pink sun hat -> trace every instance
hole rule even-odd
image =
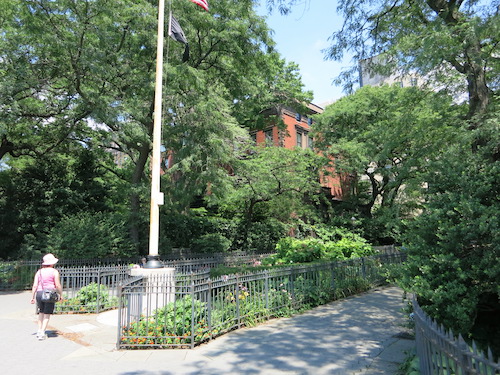
[[[49,253],[44,256],[43,259],[42,265],[47,266],[51,265],[55,265],[58,261],[59,259],[56,258],[53,254]]]

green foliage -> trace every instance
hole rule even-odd
[[[397,204],[392,207],[376,207],[371,218],[360,216],[352,223],[362,236],[372,243],[378,245],[383,245],[400,244],[403,236],[407,229],[406,224],[417,213],[421,206],[417,198],[421,194],[415,193],[401,205]],[[407,190],[405,194],[409,193]]]
[[[100,258],[121,256],[128,257],[135,255],[135,251],[132,248],[128,236],[126,224],[121,215],[107,212],[89,213],[85,212],[70,216],[64,217],[51,229],[47,237],[47,251],[56,253],[59,257],[66,258]]]
[[[163,326],[169,333],[177,336],[190,335],[191,333],[191,328],[192,316],[196,324],[201,321],[205,315],[206,304],[198,300],[193,300],[190,295],[186,295],[181,299],[166,305],[166,306],[155,311],[153,315],[156,321]]]
[[[361,276],[362,264],[354,262],[334,269],[330,268],[319,270],[315,269],[297,274],[290,269],[288,275],[275,277],[270,274],[270,278],[241,282],[236,277],[227,275],[234,269],[220,267],[220,272],[228,272],[225,276],[216,280],[210,294],[210,302],[193,299],[191,295],[186,295],[158,310],[149,318],[144,317],[123,328],[121,342],[124,347],[131,348],[144,346],[157,347],[189,347],[190,343],[197,344],[241,326],[252,326],[266,319],[291,315],[330,301],[367,290],[372,286],[375,279]]]
[[[246,144],[239,156],[232,166],[234,171],[231,177],[232,186],[223,200],[218,202],[223,212],[241,217],[249,222],[261,221],[265,217],[271,216],[283,222],[289,221],[292,213],[299,215],[303,212],[303,207],[308,205],[303,198],[309,193],[314,194],[320,189],[318,169],[319,158],[310,150],[304,150],[298,149],[292,150],[281,147],[259,147],[253,148]]]
[[[191,249],[196,252],[205,253],[221,253],[226,252],[229,248],[231,243],[229,239],[219,233],[210,233],[203,235],[192,241]]]
[[[324,304],[333,299],[334,289],[330,280],[320,277],[319,280],[307,279],[302,276],[298,276],[294,281],[294,293],[295,303],[303,306],[302,308],[309,308]]]
[[[167,253],[173,248],[189,248],[195,251],[210,253],[234,250],[257,252],[272,252],[279,238],[283,237],[287,231],[287,225],[271,217],[250,223],[239,217],[226,218],[216,213],[210,212],[205,209],[192,209],[185,213],[173,213],[163,216],[160,223],[161,231],[164,235],[160,240],[160,247],[163,253]]]
[[[35,1],[28,8],[22,1],[10,0],[2,3],[0,38],[2,57],[0,61],[0,158],[10,166],[16,163],[21,175],[27,158],[39,159],[50,154],[75,157],[75,149],[102,150],[97,160],[84,160],[75,164],[75,173],[82,175],[78,181],[71,181],[63,168],[54,163],[54,174],[65,180],[55,184],[66,197],[60,197],[46,184],[47,197],[57,198],[48,206],[56,212],[41,209],[25,218],[26,210],[16,203],[15,184],[0,178],[0,240],[9,247],[0,256],[38,256],[46,246],[46,236],[50,228],[62,218],[81,212],[119,211],[123,213],[129,227],[130,240],[137,251],[147,242],[149,164],[153,116],[155,41],[157,7],[148,0],[130,0],[75,2],[71,0]],[[310,93],[304,92],[297,65],[285,62],[273,48],[274,43],[264,18],[257,15],[252,1],[221,0],[211,6],[212,12],[200,12],[187,1],[173,4],[188,41],[199,40],[197,48],[192,49],[189,61],[181,63],[181,46],[173,43],[166,68],[169,84],[165,86],[162,138],[166,140],[164,156],[172,156],[164,164],[161,186],[166,195],[161,219],[173,212],[184,213],[200,200],[207,205],[215,205],[226,196],[231,184],[228,169],[248,138],[247,127],[265,123],[263,109],[284,105],[291,108],[300,108],[312,98]],[[232,235],[214,230],[191,237],[208,252],[228,245],[221,235],[231,240]],[[174,247],[189,247],[171,236],[162,243],[162,251]],[[44,199],[33,199],[22,203],[39,205]],[[103,166],[111,173],[105,176],[98,169]],[[43,189],[27,182],[37,193]],[[114,204],[109,203],[105,191],[113,197]],[[74,207],[60,206],[70,200]]]
[[[142,319],[132,324],[123,331],[122,344],[132,347],[139,345],[147,345],[161,348],[165,345],[174,345],[182,347],[191,341],[191,337],[198,343],[203,341],[210,337],[210,333],[204,319],[206,307],[206,304],[198,300],[193,300],[190,295],[185,295],[183,298],[167,304],[166,306],[155,311],[153,315],[148,319]],[[195,325],[192,333],[192,318]]]
[[[324,255],[324,248],[322,242],[316,239],[298,240],[291,237],[287,237],[279,240],[276,246],[276,254],[265,260],[279,264],[306,263],[321,259]]]
[[[94,313],[118,307],[118,298],[110,296],[110,292],[106,286],[95,282],[92,282],[79,290],[74,298],[64,298],[56,304],[56,313]]]
[[[314,262],[320,260],[340,260],[363,257],[376,254],[369,243],[358,235],[340,229],[328,231],[323,227],[320,231],[322,237],[326,240],[314,238],[298,239],[290,237],[283,238],[279,240],[276,246],[276,253],[265,259],[262,263],[272,265]],[[333,241],[329,241],[328,238],[334,238],[339,235],[340,239]]]
[[[1,249],[7,253],[0,256],[13,255],[29,258],[37,257],[46,251],[49,232],[66,216],[71,216],[81,212],[87,212],[87,216],[92,216],[94,212],[106,211],[114,206],[108,190],[113,180],[103,169],[96,167],[98,155],[80,147],[74,150],[74,157],[59,155],[50,155],[23,163],[16,160],[11,169],[0,172],[5,178],[0,180],[3,184],[0,190],[0,213],[0,237],[10,237],[12,232],[16,233],[7,243],[10,247]]]
[[[423,173],[427,170],[430,160],[439,157],[447,142],[452,142],[456,133],[451,121],[460,110],[452,106],[450,97],[415,88],[403,88],[395,86],[386,86],[376,87],[366,86],[327,107],[324,113],[318,116],[314,129],[317,147],[327,155],[331,155],[336,170],[350,175],[350,193],[336,211],[354,218],[365,236],[376,243],[391,243],[400,238],[401,220],[412,216],[421,203],[420,187],[423,182]]]
[[[37,267],[31,267],[23,265],[17,262],[0,262],[0,289],[15,290],[22,290],[29,289],[33,282],[33,275]]]
[[[415,350],[412,350],[408,352],[407,351],[405,361],[401,364],[398,370],[398,374],[403,375],[420,375],[419,360],[415,352]]]
[[[215,279],[225,275],[236,274],[242,274],[256,272],[264,270],[268,268],[265,265],[261,265],[260,260],[259,263],[255,262],[252,264],[245,265],[231,266],[219,265],[210,269],[210,277]]]
[[[345,258],[358,258],[376,254],[375,252],[369,244],[365,240],[361,238],[357,239],[344,237],[344,238],[327,246],[326,252],[327,256],[330,254],[334,254],[334,258],[337,253],[342,253]]]
[[[498,72],[499,66],[495,48],[499,40],[497,3],[476,1],[461,2],[434,0],[419,2],[403,0],[396,4],[388,0],[358,0],[355,7],[350,0],[339,0],[337,10],[344,19],[343,25],[330,36],[331,45],[326,50],[326,57],[336,60],[341,60],[345,53],[349,53],[356,65],[342,72],[337,79],[337,83],[344,83],[344,88],[352,93],[353,85],[359,83],[359,67],[357,62],[361,62],[371,76],[378,74],[388,76],[392,73],[395,76],[418,74],[424,82],[460,95],[468,90],[470,119],[475,114],[484,114],[498,84]],[[296,0],[267,0],[267,4],[296,4]],[[471,62],[466,56],[476,56]]]
[[[178,213],[172,212],[167,215],[163,215],[160,222],[162,237],[160,240],[160,247],[163,253],[167,253],[173,248],[191,248],[193,251],[211,253],[216,252],[224,252],[228,250],[234,237],[235,229],[235,223],[228,219],[215,215],[209,215],[205,209],[192,209],[184,213]]]
[[[23,239],[23,234],[19,229],[20,221],[19,223],[20,212],[16,200],[11,198],[16,190],[12,180],[12,171],[8,170],[4,170],[0,168],[0,241],[2,244],[0,251],[0,259],[10,259],[14,258]]]
[[[490,344],[500,334],[491,319],[484,319],[487,314],[500,311],[500,305],[491,301],[498,301],[500,272],[500,225],[498,212],[500,212],[500,161],[498,157],[498,149],[500,129],[497,114],[490,119],[484,119],[481,127],[474,131],[464,131],[462,144],[450,146],[449,152],[435,162],[429,175],[425,210],[410,226],[406,243],[408,259],[405,271],[400,276],[401,285],[407,290],[417,294],[422,308],[432,317],[457,333],[466,335],[475,330],[476,324],[484,324],[489,337],[474,338]]]
[[[103,304],[107,303],[108,297],[108,291],[106,286],[99,284],[94,282],[80,289],[76,297],[82,304],[87,305],[97,303],[98,299]]]
[[[232,247],[240,250],[261,253],[267,253],[274,252],[277,243],[287,232],[287,225],[273,217],[269,217],[263,220],[250,223],[249,227],[243,228],[241,227],[247,222],[244,220],[239,220],[239,229]],[[246,235],[246,239],[239,236],[242,232]]]

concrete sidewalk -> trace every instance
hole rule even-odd
[[[116,312],[108,312],[97,315],[56,315],[51,318],[49,336],[45,341],[36,341],[36,318],[33,305],[29,304],[30,292],[10,293],[0,293],[0,329],[2,333],[0,344],[4,367],[10,374],[109,374],[132,375],[209,374],[326,374],[339,375],[350,374],[377,375],[397,374],[398,365],[404,361],[406,353],[414,347],[414,342],[403,325],[406,321],[401,309],[404,305],[401,289],[394,287],[387,287],[318,307],[306,313],[289,318],[276,319],[256,327],[237,330],[191,350],[115,350],[117,338]]]

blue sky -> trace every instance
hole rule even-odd
[[[277,48],[281,55],[288,61],[293,61],[299,65],[302,78],[306,90],[312,90],[314,94],[313,103],[320,104],[337,99],[344,95],[341,87],[332,84],[332,80],[345,68],[353,64],[348,57],[341,62],[325,61],[322,50],[329,46],[330,42],[328,40],[332,33],[340,29],[342,25],[342,18],[336,14],[336,0],[304,0],[304,2],[295,6],[291,14],[283,16],[276,11],[269,16],[263,5],[257,9],[258,14],[266,16],[269,27],[274,30],[273,38],[277,44]],[[266,0],[261,0],[262,5]]]

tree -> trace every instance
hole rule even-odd
[[[498,89],[499,49],[499,24],[498,1],[429,0],[423,1],[399,0],[362,0],[354,2],[347,0],[339,0],[337,10],[345,19],[342,28],[332,34],[330,47],[325,50],[327,58],[340,60],[346,51],[352,53],[356,66],[342,74],[338,80],[346,83],[346,88],[350,88],[358,78],[357,62],[382,54],[381,64],[373,64],[372,69],[387,72],[415,70],[424,76],[436,75],[440,85],[450,79],[451,69],[465,80],[469,99],[469,120],[476,114],[484,114],[487,110],[494,90]],[[268,5],[272,8],[276,6],[285,12],[299,1],[293,0],[267,0]]]
[[[241,235],[244,248],[251,225],[272,218],[284,223],[292,224],[298,217],[305,215],[312,204],[311,199],[320,192],[319,177],[319,161],[314,153],[310,150],[295,149],[291,150],[279,147],[269,147],[257,146],[255,150],[242,152],[241,158],[232,165],[232,188],[217,202],[222,212],[230,212],[236,218],[241,218]]]
[[[374,64],[373,70],[383,73],[415,71],[425,77],[434,76],[439,87],[458,77],[465,81],[468,101],[467,121],[464,125],[458,117],[455,121],[457,138],[445,146],[449,149],[428,164],[420,181],[426,181],[422,212],[410,226],[405,240],[408,253],[407,266],[399,279],[406,290],[417,293],[426,312],[448,327],[477,338],[479,327],[485,332],[482,339],[491,344],[496,342],[497,357],[500,352],[498,341],[499,327],[493,324],[500,311],[498,281],[499,275],[498,202],[499,125],[497,97],[499,70],[499,1],[428,0],[424,1],[396,0],[357,1],[339,0],[338,11],[344,15],[343,27],[331,35],[332,45],[325,51],[328,58],[339,59],[348,51],[356,62],[379,55],[381,64]],[[357,67],[343,73],[339,78],[350,88],[357,78]],[[299,2],[294,0],[268,0],[268,4],[281,6],[285,10]]]
[[[350,181],[351,193],[346,199],[362,217],[372,219],[376,209],[381,213],[388,210],[395,212],[394,219],[398,220],[414,211],[418,207],[420,197],[414,193],[424,181],[421,174],[426,171],[430,162],[440,155],[444,144],[452,142],[458,130],[451,124],[454,119],[450,97],[415,88],[402,88],[395,86],[370,87],[366,86],[330,105],[322,114],[317,116],[314,128],[315,146],[325,154],[331,156],[336,171],[353,176]]]
[[[2,16],[0,72],[1,76],[0,129],[2,140],[0,156],[19,157],[27,154],[35,158],[52,151],[62,151],[65,143],[76,142],[91,148],[100,148],[126,156],[126,168],[121,168],[107,161],[102,164],[124,181],[129,195],[130,229],[131,239],[138,250],[144,242],[141,227],[145,213],[143,201],[147,201],[148,169],[153,123],[154,68],[156,45],[156,1],[142,0],[99,0],[95,1],[49,0],[10,0],[1,6],[7,11]],[[173,10],[187,36],[191,49],[191,57],[186,65],[181,62],[180,47],[166,38],[166,62],[164,136],[168,152],[175,155],[175,168],[170,172],[180,191],[187,187],[191,188],[182,203],[186,207],[189,196],[196,196],[205,188],[210,178],[222,176],[231,151],[230,143],[242,133],[237,126],[245,125],[259,117],[259,111],[281,101],[297,106],[305,96],[296,69],[278,58],[266,22],[253,11],[253,2],[221,0],[211,6],[211,12],[202,12],[189,1],[175,2]],[[174,193],[168,200],[177,199]]]
[[[119,199],[113,201],[111,194],[114,183],[113,178],[101,168],[97,167],[96,154],[81,147],[73,151],[73,157],[53,154],[35,159],[27,159],[24,164],[18,159],[11,168],[0,171],[0,213],[0,238],[5,239],[0,257],[4,258],[22,255],[27,258],[41,255],[47,247],[47,237],[54,226],[65,217],[75,215],[81,212],[86,212],[90,215],[99,212],[116,211],[118,215],[122,214],[119,203]]]
[[[481,129],[473,132],[482,132],[481,137],[491,139],[491,143],[474,152],[469,148],[470,141],[479,135],[470,133],[465,124],[461,132],[462,142],[450,145],[446,153],[434,162],[427,176],[428,186],[424,191],[426,203],[422,214],[412,223],[406,237],[407,267],[401,272],[400,281],[405,288],[417,294],[421,305],[435,319],[456,333],[460,332],[491,346],[496,350],[496,356],[500,355],[499,335],[500,327],[496,318],[500,312],[499,294],[500,262],[500,225],[498,212],[500,212],[500,161],[490,156],[498,150],[500,129],[498,113],[485,120]]]
[[[118,212],[102,211],[95,212],[89,211],[81,211],[77,213],[66,215],[61,218],[50,229],[47,236],[47,251],[53,253],[62,258],[75,258],[88,259],[92,258],[127,257],[132,257],[137,254],[133,250],[127,234],[126,225],[126,217]]]

